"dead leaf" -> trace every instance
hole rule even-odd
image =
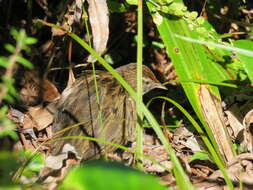
[[[46,189],[56,189],[57,184],[62,181],[62,180],[66,175],[68,173],[69,169],[76,165],[80,162],[81,157],[78,156],[76,151],[74,147],[68,143],[66,143],[63,148],[60,154],[53,156],[50,155],[46,157],[45,162],[45,167],[41,170],[38,181],[45,183],[50,183],[50,187]]]
[[[109,15],[106,0],[88,0],[89,6],[88,10],[90,23],[92,29],[93,43],[93,47],[100,56],[105,50],[109,36]],[[93,62],[96,60],[91,56],[89,56],[88,61],[89,62]]]
[[[236,139],[240,142],[244,141],[243,140],[243,137],[239,137],[242,135],[239,135],[243,132],[244,128],[243,124],[242,123],[243,118],[240,112],[240,110],[237,104],[234,104],[228,108],[225,112],[225,113],[227,117],[227,122],[231,129],[229,132],[230,136],[234,138],[232,139]]]
[[[241,183],[248,185],[253,185],[252,179],[253,175],[253,154],[249,153],[243,153],[245,154],[241,154],[235,157],[227,163],[227,170],[230,178],[233,182],[238,184]],[[223,175],[221,171],[220,170],[216,170],[209,178],[210,180],[214,180],[223,179]]]
[[[221,102],[216,96],[212,94],[206,85],[201,85],[200,87],[200,91],[199,96],[202,109],[202,114],[203,114],[208,125],[217,143],[220,152],[225,161],[232,160],[235,154],[232,148],[232,143],[229,137],[228,132],[226,128],[224,115],[223,115]]]
[[[253,133],[252,135],[253,129],[253,110],[249,111],[246,115],[243,120],[243,124],[245,128],[245,130],[244,137],[247,143],[246,145],[249,152],[250,151],[252,154],[253,150]]]
[[[38,131],[42,131],[41,130],[46,128],[47,127],[52,124],[53,120],[53,116],[45,107],[39,106],[35,106],[37,107],[30,107],[28,111],[28,113],[32,118],[35,123],[36,123],[36,127]]]
[[[73,70],[72,68],[69,68],[69,72],[68,79],[67,87],[65,88],[70,88],[74,83],[76,80],[74,75]]]
[[[181,145],[185,146],[183,148],[187,147],[188,148],[194,152],[201,151],[200,145],[199,144],[196,138],[192,132],[190,131],[185,127],[177,127],[175,131],[173,137],[173,143],[177,145],[177,146]]]
[[[61,36],[66,34],[69,29],[69,25],[65,24],[60,27],[62,28],[58,28],[54,27],[51,29],[52,35],[53,36]]]

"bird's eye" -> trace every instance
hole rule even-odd
[[[147,86],[151,83],[150,82],[149,80],[144,80],[143,82],[144,84],[143,85]]]

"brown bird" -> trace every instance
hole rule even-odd
[[[69,126],[79,123],[81,124],[66,131],[60,136],[85,136],[94,137],[98,139],[103,139],[110,142],[123,145],[125,143],[134,139],[136,120],[136,113],[135,104],[128,93],[110,73],[105,71],[96,71],[96,77],[98,96],[96,94],[96,89],[94,83],[94,78],[91,71],[86,71],[83,76],[77,79],[72,86],[64,90],[58,102],[53,125],[53,133],[56,133]],[[115,147],[82,139],[70,139],[66,140],[54,141],[51,155],[56,156],[67,150],[71,150],[76,156],[82,160],[97,158],[116,149]],[[152,71],[148,67],[143,65],[143,94],[144,94],[155,88],[166,89],[156,78]],[[132,63],[115,69],[125,79],[134,90],[136,90],[136,63]],[[66,144],[70,145],[67,149]]]

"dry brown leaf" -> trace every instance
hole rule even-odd
[[[225,119],[222,111],[222,107],[221,102],[216,96],[211,93],[206,85],[201,85],[199,94],[201,106],[202,106],[202,114],[203,114],[208,125],[216,141],[221,154],[223,157],[225,161],[232,160],[235,155],[232,148],[232,143],[229,137],[227,129],[225,123]]]
[[[230,134],[231,137],[236,140],[236,143],[238,143],[243,147],[245,147],[248,151],[252,153],[253,149],[252,142],[253,144],[251,123],[253,122],[253,112],[251,108],[252,108],[253,104],[252,98],[246,96],[246,100],[244,96],[244,100],[248,101],[244,104],[240,106],[239,104],[235,103],[228,108],[225,112],[227,116],[227,122],[231,130],[229,130]],[[245,117],[242,116],[246,115],[245,116]]]
[[[240,141],[240,137],[237,135],[240,135],[244,129],[244,125],[243,127],[242,122],[243,118],[240,112],[240,110],[237,104],[234,104],[228,108],[229,109],[225,111],[225,113],[227,117],[227,122],[229,125],[231,129],[231,132],[229,133],[232,138],[233,136],[233,139],[236,139]]]
[[[65,88],[70,88],[76,80],[73,72],[72,68],[69,68],[69,72],[68,79],[67,87]]]
[[[181,145],[185,146],[183,148],[187,147],[188,148],[194,152],[200,151],[201,149],[199,144],[196,138],[192,132],[190,131],[185,127],[177,127],[175,131],[173,137],[173,143],[178,146]]]
[[[248,151],[252,153],[253,151],[253,137],[252,133],[253,129],[252,131],[253,115],[253,110],[252,110],[250,111],[246,114],[246,115],[243,120],[243,124],[245,128],[244,137],[246,142],[247,142],[246,146]]]
[[[61,36],[66,34],[69,29],[69,25],[65,24],[60,27],[62,28],[58,28],[54,27],[51,29],[52,35],[53,36]]]
[[[93,43],[93,47],[100,56],[105,50],[109,36],[109,15],[106,0],[88,0],[89,6],[88,10],[90,23],[92,29]],[[88,61],[88,62],[92,62],[96,60],[91,56],[89,56]]]
[[[63,148],[60,154],[55,156],[50,156],[52,155],[47,156],[45,160],[45,166],[40,172],[39,179],[37,180],[44,183],[48,183],[50,184],[49,188],[47,185],[48,190],[53,189],[51,190],[56,189],[56,187],[62,180],[66,175],[68,173],[69,169],[78,164],[80,160],[80,156],[79,158],[75,149],[71,144],[66,143]]]
[[[143,162],[144,170],[147,172],[156,172],[161,173],[165,171],[165,168],[161,167],[161,165],[164,166],[169,169],[174,168],[170,160],[169,162],[169,157],[165,148],[161,145],[144,145],[144,151],[143,149],[144,155],[145,155],[157,161],[160,164],[152,163],[154,162],[148,159],[144,158],[143,157]]]
[[[252,176],[253,178],[253,154],[249,153],[243,153],[245,154],[241,154],[235,157],[227,163],[227,170],[230,178],[233,182],[238,184],[241,183],[245,185],[253,185]],[[220,170],[216,170],[209,178],[211,180],[216,180],[223,179],[223,175],[221,171]]]
[[[53,120],[53,116],[45,107],[39,106],[35,106],[37,107],[30,107],[28,111],[28,113],[32,118],[34,122],[35,124],[36,122],[36,127],[39,132],[47,127],[52,124]]]

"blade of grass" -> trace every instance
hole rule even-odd
[[[139,114],[137,118],[138,118],[139,122],[136,123],[137,127],[136,128],[136,134],[137,132],[136,139],[136,149],[137,155],[140,155],[140,158],[138,158],[138,160],[141,159],[143,157],[141,156],[143,153],[143,131],[142,127],[143,115],[141,111],[141,107],[139,106],[142,101],[142,68],[143,44],[143,9],[142,0],[138,0],[138,25],[137,44],[137,102],[136,107],[137,111]],[[142,168],[143,167],[141,161],[137,161],[137,164],[139,168]]]
[[[169,102],[179,109],[192,124],[196,130],[201,136],[201,137],[205,144],[211,154],[209,155],[218,166],[221,171],[223,172],[224,178],[227,177],[228,179],[228,174],[225,167],[224,166],[223,162],[220,160],[219,156],[215,150],[210,140],[206,135],[206,134],[194,118],[179,104],[175,101],[167,97],[159,96],[158,97],[152,98],[150,101],[150,102],[156,99],[161,99]]]

